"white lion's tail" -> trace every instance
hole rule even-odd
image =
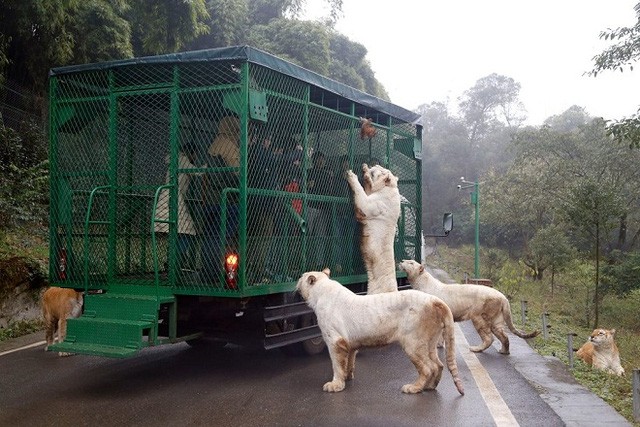
[[[539,331],[535,330],[531,333],[527,333],[519,330],[514,326],[511,313],[510,304],[508,300],[504,298],[502,306],[502,309],[504,320],[510,331],[519,337],[525,339],[532,338],[538,335]]]
[[[460,394],[464,396],[464,389],[462,381],[460,380],[457,366],[455,352],[454,321],[450,309],[443,302],[443,315],[444,330],[443,333],[446,350],[446,361],[448,369],[452,376],[455,385]]]

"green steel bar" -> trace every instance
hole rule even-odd
[[[388,122],[386,132],[386,146],[384,163],[385,167],[389,168],[390,166],[392,146],[393,144],[393,136],[394,132],[392,130],[392,119],[389,115]]]
[[[114,92],[115,82],[115,77],[113,71],[109,71],[109,88],[111,93],[109,103],[109,134],[108,138],[109,148],[109,169],[111,173],[109,179],[110,190],[108,207],[109,227],[107,249],[108,266],[107,269],[107,276],[109,280],[113,277],[115,273],[117,257],[116,254],[117,249],[116,234],[116,220],[117,210],[116,195],[118,158],[117,157],[117,133],[118,125],[117,121],[118,117],[117,101],[117,97]]]
[[[165,189],[169,189],[173,186],[170,184],[166,184],[158,187],[155,193],[152,207],[151,226],[150,230],[151,234],[152,246],[152,254],[154,270],[154,278],[155,282],[156,292],[158,295],[159,283],[159,265],[157,243],[155,228],[155,223],[160,223],[175,224],[175,221],[167,220],[161,220],[156,218],[156,210],[159,198],[160,193]]]
[[[306,89],[305,98],[303,106],[303,120],[302,141],[303,153],[305,153],[302,159],[302,163],[303,175],[302,180],[303,184],[301,189],[303,204],[303,214],[306,219],[308,212],[308,202],[307,173],[309,169],[309,160],[307,155],[308,151],[309,138],[309,110],[311,87],[307,84]],[[307,266],[307,247],[308,241],[306,233],[302,234],[301,251],[302,265],[304,266],[303,270],[306,270]]]
[[[169,190],[170,195],[169,204],[169,219],[173,218],[175,223],[178,224],[178,181],[177,172],[179,165],[179,142],[178,138],[180,121],[179,110],[179,97],[177,91],[179,87],[179,66],[174,64],[173,71],[173,89],[170,93],[170,112],[169,135],[169,174],[171,186]],[[177,258],[177,239],[178,227],[170,227],[168,235],[168,261],[169,269],[168,276],[170,284],[175,285],[177,280],[178,267]],[[156,281],[156,296],[159,301],[159,281]]]
[[[414,152],[414,156],[416,171],[415,170],[416,182],[414,186],[416,190],[416,199],[414,203],[416,207],[416,219],[415,236],[416,248],[415,259],[420,262],[422,261],[422,183],[422,163],[421,156],[417,159]],[[418,125],[415,129],[416,131],[415,137],[420,141],[422,141],[422,127]]]
[[[53,261],[49,263],[49,277],[53,278],[56,270],[57,260],[57,253],[60,242],[59,243],[57,234],[58,214],[58,192],[53,189],[57,189],[58,169],[58,130],[56,125],[57,105],[56,101],[57,97],[57,78],[52,77],[49,82],[49,118],[48,122],[50,143],[49,144],[49,156],[50,162],[49,167],[50,179],[49,188],[50,200],[49,219],[50,223],[49,232],[49,240],[51,243],[49,250],[49,259]]]
[[[89,266],[89,224],[109,224],[109,221],[91,221],[91,211],[96,193],[99,191],[112,188],[108,185],[106,186],[102,186],[96,187],[91,191],[88,202],[87,210],[85,218],[84,227],[83,250],[83,279],[85,292],[89,291],[88,290]]]
[[[239,140],[240,153],[239,190],[240,196],[238,232],[238,253],[241,261],[239,265],[239,276],[238,287],[243,290],[246,284],[247,250],[247,196],[246,191],[247,185],[248,163],[248,151],[249,139],[248,130],[249,94],[250,70],[248,62],[243,62],[241,69],[241,107],[239,116],[240,122],[240,142]],[[224,207],[222,217],[226,219],[226,207]],[[222,248],[226,247],[223,243]],[[224,200],[226,203],[226,196]]]

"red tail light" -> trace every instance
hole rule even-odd
[[[230,252],[225,257],[225,281],[228,287],[233,289],[237,289],[237,277],[238,273],[239,257],[237,253]]]
[[[66,268],[67,266],[67,253],[66,248],[61,248],[58,253],[58,278],[61,280],[66,280],[67,278]]]

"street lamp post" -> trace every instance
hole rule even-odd
[[[480,209],[479,202],[479,183],[477,180],[473,182],[467,181],[462,176],[461,179],[462,184],[458,186],[458,190],[469,188],[473,187],[474,190],[471,194],[471,202],[474,206],[475,210],[475,242],[474,265],[474,278],[478,279],[480,278],[479,259],[479,209]]]

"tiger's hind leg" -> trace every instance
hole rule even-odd
[[[502,345],[501,349],[499,351],[500,354],[504,354],[506,355],[510,354],[509,348],[510,346],[509,338],[504,331],[502,324],[493,324],[491,330],[494,335],[498,338]]]
[[[477,346],[469,346],[470,351],[475,352],[481,352],[488,348],[493,343],[493,337],[491,329],[491,325],[482,316],[477,316],[471,319],[474,326],[476,330],[480,336],[482,340],[482,344]]]

